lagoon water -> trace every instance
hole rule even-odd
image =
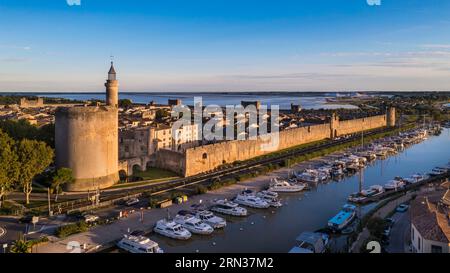
[[[355,175],[338,182],[331,182],[327,184],[322,184],[308,192],[296,194],[280,195],[286,205],[278,209],[258,210],[250,209],[251,215],[245,218],[239,219],[227,217],[228,225],[224,230],[214,232],[212,236],[199,236],[195,235],[190,240],[181,242],[170,239],[157,235],[151,235],[150,238],[158,242],[166,252],[206,252],[223,253],[227,252],[286,253],[294,246],[296,237],[303,231],[314,231],[325,227],[328,219],[335,215],[345,203],[349,194],[358,191],[359,185],[359,175]],[[377,184],[383,185],[396,176],[407,177],[418,172],[427,173],[434,167],[446,164],[450,159],[450,129],[444,129],[440,136],[430,136],[428,140],[410,147],[396,155],[383,160],[377,160],[364,170],[364,188]],[[361,208],[362,215],[374,204]]]
[[[181,99],[184,105],[194,105],[194,97],[201,97],[204,105],[208,105],[215,104],[220,106],[233,105],[239,104],[243,101],[252,101],[259,100],[264,105],[279,105],[280,109],[290,109],[291,103],[298,104],[307,109],[334,109],[339,108],[354,109],[358,107],[350,105],[342,105],[326,104],[326,98],[330,98],[330,94],[298,93],[242,93],[238,92],[234,93],[127,93],[123,92],[119,94],[120,99],[130,99],[136,103],[148,103],[154,101],[159,104],[166,104],[169,99]],[[53,97],[81,100],[97,99],[104,100],[105,93],[28,93],[31,95],[46,97]]]

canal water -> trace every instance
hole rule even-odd
[[[321,184],[309,191],[303,193],[282,195],[284,206],[278,209],[258,210],[250,209],[251,215],[245,218],[233,218],[227,217],[228,225],[224,230],[216,231],[210,236],[200,236],[194,235],[189,241],[177,241],[153,234],[149,237],[158,242],[166,252],[196,252],[203,253],[208,252],[221,253],[225,252],[254,253],[277,252],[286,253],[294,246],[296,237],[303,231],[314,231],[325,227],[329,218],[335,215],[346,202],[348,195],[359,190],[359,175],[357,174],[339,181]],[[445,165],[450,159],[450,130],[445,128],[440,136],[431,136],[426,140],[410,147],[396,155],[382,160],[377,160],[364,170],[364,188],[377,184],[383,185],[396,176],[407,177],[417,172],[426,173],[436,166]],[[361,209],[362,215],[370,208],[366,206]]]

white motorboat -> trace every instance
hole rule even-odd
[[[300,174],[296,174],[296,178],[301,181],[307,183],[317,183],[319,182],[319,178],[315,175],[310,172],[306,172],[306,171]]]
[[[358,203],[363,201],[367,199],[367,197],[362,195],[361,192],[358,192],[350,194],[347,200],[350,202],[354,203]]]
[[[346,170],[350,172],[356,172],[361,169],[361,166],[357,163],[352,163],[346,166]]]
[[[299,192],[303,190],[306,186],[305,184],[301,183],[295,184],[291,184],[286,181],[281,181],[275,178],[274,178],[271,185],[269,189],[269,191],[276,192],[282,192],[286,193],[293,192]]]
[[[191,237],[191,233],[186,229],[179,224],[171,220],[162,219],[157,222],[155,227],[154,228],[154,232],[170,238],[182,240],[186,240],[190,238]]]
[[[390,180],[389,182],[384,185],[384,189],[387,190],[395,190],[403,188],[405,186],[405,182],[401,180],[393,179],[395,180]]]
[[[258,192],[256,195],[259,197],[269,197],[276,198],[278,197],[278,193],[267,190],[265,190]]]
[[[380,194],[385,192],[383,186],[379,185],[373,185],[368,188],[370,189],[362,190],[361,193],[362,195],[366,197],[370,197],[379,195]]]
[[[174,219],[174,221],[192,233],[203,235],[207,235],[211,234],[214,230],[211,226],[203,222],[198,218],[193,215],[188,214],[184,215],[182,215],[178,214]]]
[[[196,205],[192,205],[193,210],[192,211],[186,210],[180,210],[177,215],[192,215],[200,220],[205,223],[209,225],[215,229],[222,228],[226,226],[226,220],[213,214],[212,212],[207,210],[202,206],[200,204]]]
[[[363,201],[370,197],[372,197],[376,196],[385,192],[383,186],[379,185],[375,185],[371,186],[367,189],[361,190],[363,191],[351,194],[348,198],[348,201],[355,203],[358,203]]]
[[[332,171],[332,175],[336,177],[343,176],[344,174],[344,172],[342,168],[338,167],[333,167]]]
[[[216,200],[214,205],[210,208],[211,211],[223,214],[235,216],[247,216],[247,211],[245,208],[238,206],[240,205],[231,201],[223,200]]]
[[[260,198],[253,195],[242,193],[240,194],[238,194],[234,200],[235,203],[246,206],[254,208],[267,208],[270,206],[267,202]]]
[[[448,170],[444,168],[438,167],[433,168],[432,171],[428,174],[431,176],[437,176],[441,175],[446,174]]]
[[[411,177],[407,178],[404,179],[405,182],[409,184],[412,184],[420,182],[428,178],[426,176],[419,173],[415,174],[414,173]]]
[[[329,172],[322,170],[309,169],[305,169],[304,173],[309,174],[313,177],[316,177],[318,181],[324,181],[328,179],[329,177]]]
[[[195,216],[201,220],[205,223],[211,226],[216,229],[223,228],[226,226],[226,220],[221,217],[215,215],[210,211],[204,210],[202,211],[198,211]]]
[[[329,235],[322,233],[304,232],[296,238],[296,246],[291,249],[288,253],[302,253],[300,254],[307,253],[324,253],[329,242]]]
[[[265,196],[261,197],[261,199],[268,203],[270,207],[281,207],[282,205],[281,201],[280,201],[275,197],[274,197]]]
[[[138,236],[124,235],[124,237],[116,244],[117,246],[118,247],[131,253],[163,253],[163,251],[156,242],[153,241],[146,237],[142,236]]]

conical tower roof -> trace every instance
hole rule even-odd
[[[111,62],[111,66],[109,71],[108,74],[116,74],[116,72],[113,65],[113,62]]]

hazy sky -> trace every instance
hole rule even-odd
[[[122,91],[241,91],[279,90],[302,91],[358,90],[450,90],[450,0],[382,0],[382,6],[369,6],[365,0],[150,0],[81,0],[81,6],[69,6],[65,0],[0,0],[0,91],[102,91],[111,54],[114,58]]]

